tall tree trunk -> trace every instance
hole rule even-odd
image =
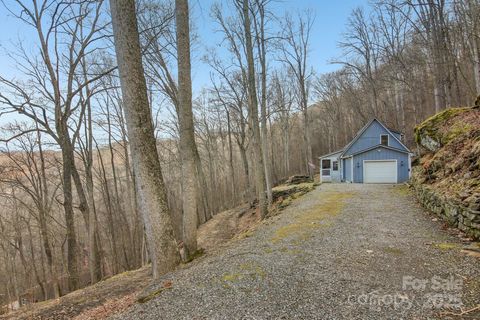
[[[120,272],[120,267],[118,249],[118,240],[117,227],[118,225],[114,216],[112,205],[112,202],[110,194],[110,190],[105,167],[102,154],[100,149],[97,144],[97,153],[99,161],[100,166],[101,176],[103,180],[103,197],[106,208],[107,214],[107,227],[109,231],[111,237],[112,263],[112,274],[116,274]]]
[[[36,123],[37,134],[38,152],[40,160],[40,186],[43,191],[42,196],[42,202],[39,208],[39,225],[43,248],[47,260],[49,277],[52,284],[54,294],[54,298],[58,298],[60,295],[60,291],[57,278],[54,262],[54,256],[52,247],[50,241],[47,219],[46,209],[48,208],[49,189],[48,187],[46,170],[41,135],[40,131],[38,129],[38,123]]]
[[[266,182],[265,175],[265,169],[263,161],[263,155],[259,123],[258,114],[258,103],[256,89],[255,78],[254,59],[251,32],[251,27],[249,7],[249,0],[243,0],[243,11],[244,27],[248,72],[248,98],[250,127],[253,134],[253,139],[252,144],[255,161],[255,175],[257,194],[259,204],[260,214],[263,219],[267,213],[267,201],[265,191],[265,186]]]
[[[72,154],[70,167],[71,165],[72,182],[74,183],[78,198],[80,203],[79,208],[82,214],[83,219],[87,230],[92,231],[94,235],[93,239],[89,237],[89,246],[93,245],[94,257],[93,255],[94,260],[92,260],[93,266],[97,273],[97,278],[100,279],[102,274],[99,274],[101,269],[101,244],[98,240],[98,228],[91,228],[89,223],[92,218],[95,219],[94,212],[93,214],[89,204],[88,197],[83,186],[80,175],[75,163],[75,159],[73,151],[73,146],[69,137],[67,141],[71,145],[70,149]]]
[[[144,236],[143,231],[143,225],[141,217],[136,209],[137,207],[135,191],[135,184],[130,162],[129,148],[125,124],[122,111],[116,109],[116,114],[118,118],[122,140],[121,144],[124,158],[124,166],[126,185],[126,198],[125,200],[128,213],[133,217],[132,237],[132,248],[134,259],[134,267],[138,268],[138,267],[142,266],[142,249]]]
[[[29,239],[29,243],[31,259],[31,263],[36,281],[41,290],[42,295],[41,300],[42,301],[46,300],[48,298],[48,294],[47,289],[44,282],[45,279],[42,280],[39,273],[36,262],[36,258],[34,246],[33,241],[33,235],[30,224],[31,223],[27,222],[27,227]]]
[[[310,139],[310,130],[309,119],[307,101],[303,101],[304,105],[302,109],[303,119],[303,136],[305,152],[305,157],[307,174],[312,178],[313,176],[313,171],[310,165],[312,162],[312,149]]]
[[[87,197],[86,202],[89,209],[88,214],[87,228],[89,252],[89,271],[91,284],[98,282],[101,278],[101,262],[97,242],[95,241],[97,229],[96,214],[93,177],[93,134],[92,111],[90,100],[91,93],[88,84],[86,87],[86,103],[85,124],[86,144],[84,164],[85,166],[86,194]],[[85,77],[87,76],[86,63],[84,59],[82,61],[82,70]],[[82,188],[80,184],[78,188]]]
[[[73,291],[79,288],[78,256],[77,239],[76,237],[74,217],[72,187],[72,175],[73,151],[68,136],[67,124],[61,119],[57,131],[59,134],[63,166],[62,164],[63,192],[63,205],[66,224],[67,254],[67,261],[68,283],[69,291]]]
[[[148,101],[147,88],[142,64],[141,53],[134,0],[111,0],[110,5],[113,27],[116,53],[120,76],[126,121],[132,153],[132,158],[139,203],[139,210],[142,214],[144,222],[149,251],[152,263],[153,278],[157,278],[161,275],[174,269],[180,261],[177,243],[174,237],[172,225],[161,168],[159,160],[151,112]]]
[[[229,161],[230,179],[231,183],[232,201],[232,207],[236,204],[237,198],[236,182],[234,166],[233,153],[232,135],[231,124],[230,113],[227,107],[226,109],[227,122],[228,144]]]
[[[178,73],[178,117],[180,141],[180,150],[182,169],[182,188],[183,228],[182,228],[184,251],[184,260],[190,260],[197,250],[197,229],[198,223],[197,214],[198,208],[197,201],[199,192],[204,192],[207,190],[199,190],[200,187],[197,175],[197,170],[195,162],[195,154],[198,153],[195,141],[193,116],[192,107],[192,93],[191,74],[190,51],[189,11],[188,0],[176,0],[175,5]]]
[[[261,114],[261,127],[262,149],[262,154],[264,163],[266,190],[268,202],[269,206],[272,202],[272,175],[271,164],[269,160],[268,136],[267,123],[267,75],[265,33],[265,10],[264,3],[258,2],[258,13],[260,20],[258,24],[257,44],[260,58],[261,76],[261,100],[260,104]]]
[[[110,157],[110,165],[112,173],[114,194],[114,200],[112,204],[116,215],[118,219],[121,231],[120,236],[121,243],[123,254],[124,265],[127,270],[131,270],[130,258],[132,255],[130,252],[132,248],[131,247],[132,242],[129,222],[126,216],[125,211],[120,202],[121,200],[118,184],[118,178],[115,159],[115,151],[114,146],[112,140],[112,126],[110,116],[110,107],[108,102],[106,106],[107,116],[107,120],[108,142]]]
[[[122,142],[125,160],[124,167],[126,179],[126,202],[128,206],[128,212],[130,212],[134,220],[133,224],[132,237],[132,249],[134,254],[135,260],[135,267],[139,268],[142,264],[142,260],[141,255],[143,240],[144,238],[142,220],[138,213],[136,200],[134,179],[131,172],[130,160],[130,156],[128,150],[128,146],[126,136],[123,136],[123,142]]]
[[[283,131],[284,149],[284,165],[285,175],[289,175],[290,173],[290,152],[289,147],[290,143],[289,130],[290,130],[288,116],[284,121]]]

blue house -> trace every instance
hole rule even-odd
[[[377,119],[373,119],[358,132],[353,140],[342,149],[319,157],[320,161],[320,182],[327,182],[375,183],[401,183],[406,181],[410,178],[411,170],[411,152],[402,142],[402,133],[389,129]]]

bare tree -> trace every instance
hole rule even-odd
[[[261,131],[263,159],[265,171],[266,192],[269,205],[272,203],[272,172],[268,146],[267,111],[267,53],[268,41],[266,33],[266,27],[269,19],[268,15],[270,14],[267,10],[267,5],[269,4],[269,0],[255,0],[251,9],[254,25],[256,45],[258,53],[260,66],[260,99],[261,121]]]
[[[273,109],[273,113],[281,129],[283,162],[283,176],[286,176],[290,174],[290,139],[292,108],[294,100],[294,93],[288,82],[289,78],[286,72],[276,72],[273,74],[270,91],[270,98]]]
[[[43,142],[40,131],[19,135],[18,138],[6,144],[1,150],[2,154],[6,156],[8,160],[3,166],[0,178],[0,182],[15,191],[0,194],[8,199],[12,199],[33,216],[38,223],[43,250],[46,257],[48,269],[48,279],[44,279],[51,283],[53,288],[54,297],[60,296],[60,290],[57,277],[58,276],[55,264],[55,254],[52,246],[52,242],[49,225],[51,220],[49,216],[54,206],[54,201],[61,183],[51,182],[50,176],[52,172],[52,159],[48,160],[48,154],[46,155],[43,149]],[[13,136],[32,129],[23,124],[19,124],[9,127]],[[14,151],[8,146],[12,145]],[[48,296],[45,290],[45,298]]]
[[[249,0],[243,0],[242,3],[236,2],[237,7],[242,16],[245,41],[245,46],[247,65],[247,84],[249,115],[249,121],[252,132],[253,139],[252,143],[255,160],[255,176],[257,196],[259,203],[260,214],[263,219],[266,216],[268,208],[267,209],[266,188],[265,170],[262,147],[258,113],[258,104],[255,74],[255,68],[252,39],[251,34],[251,28],[250,7]]]
[[[179,60],[176,35],[175,20],[175,11],[169,2],[146,1],[139,17],[141,26],[144,30],[142,34],[144,49],[146,71],[149,79],[152,83],[154,87],[161,91],[171,102],[177,115],[178,121],[180,121],[180,113],[179,88],[173,72],[178,65]],[[212,214],[208,198],[206,181],[200,157],[197,149],[195,146],[193,155],[197,173],[197,189],[198,222],[203,223],[210,219]],[[189,39],[195,36],[189,32]],[[181,130],[179,123],[176,131]]]
[[[298,104],[303,116],[303,136],[304,152],[305,170],[313,178],[313,171],[311,167],[312,161],[312,148],[310,140],[309,115],[308,111],[309,103],[309,91],[310,79],[312,75],[312,71],[308,64],[311,31],[314,23],[314,17],[311,12],[307,12],[303,15],[299,15],[296,23],[291,16],[287,15],[285,19],[285,23],[283,27],[283,40],[280,44],[281,53],[280,60],[287,65],[294,76],[297,92]]]
[[[177,245],[174,237],[163,178],[157,151],[152,118],[148,100],[146,83],[141,58],[141,53],[134,0],[113,0],[110,2],[117,58],[119,68],[126,121],[132,152],[132,158],[139,202],[139,208],[143,216],[150,255],[152,261],[153,277],[157,278],[164,273],[172,270],[179,262],[180,258]]]
[[[81,2],[74,4],[34,0],[31,4],[24,1],[16,1],[17,7],[6,6],[8,10],[24,23],[34,28],[39,46],[39,58],[30,56],[21,45],[19,49],[19,59],[20,70],[29,78],[28,82],[13,81],[0,77],[0,81],[6,89],[0,95],[0,99],[3,105],[8,107],[5,112],[17,112],[26,118],[38,124],[38,130],[46,133],[56,141],[62,151],[63,204],[67,230],[69,285],[71,291],[79,287],[77,240],[75,231],[72,182],[74,185],[81,203],[79,207],[87,226],[89,219],[89,206],[76,165],[74,153],[75,143],[79,136],[81,125],[80,119],[85,112],[85,104],[81,104],[80,94],[87,86],[113,70],[102,70],[98,73],[89,75],[86,79],[77,76],[81,71],[81,64],[86,55],[94,54],[99,48],[94,45],[105,37],[101,34],[109,25],[101,22],[100,16],[103,1],[91,2]]]
[[[198,223],[197,215],[198,207],[197,202],[198,188],[200,187],[195,160],[198,153],[194,133],[194,127],[192,107],[192,93],[191,74],[190,51],[189,11],[188,0],[176,0],[175,4],[177,39],[178,65],[178,116],[180,139],[180,152],[182,160],[182,181],[183,227],[184,259],[190,260],[197,250],[197,238],[196,231]]]

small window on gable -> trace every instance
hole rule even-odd
[[[333,165],[333,171],[338,171],[338,161],[333,161],[332,167]]]
[[[389,136],[387,135],[381,135],[380,137],[380,141],[381,145],[388,146],[389,144]]]

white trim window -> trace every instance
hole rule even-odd
[[[389,146],[389,135],[387,134],[381,134],[380,137],[380,144],[385,146]]]

